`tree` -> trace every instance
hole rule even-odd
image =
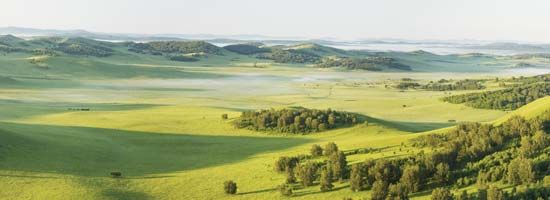
[[[548,175],[544,177],[543,180],[543,186],[549,188],[550,188],[550,175]]]
[[[327,124],[325,123],[319,123],[317,130],[322,131],[328,130],[327,129]]]
[[[331,113],[332,114],[329,114],[327,122],[328,122],[329,126],[330,127],[334,127],[336,123],[336,119],[335,115]]]
[[[382,180],[378,180],[376,181],[375,181],[371,190],[371,199],[374,200],[385,200],[388,190],[388,183]]]
[[[236,194],[237,190],[237,185],[234,181],[230,180],[224,182],[224,190],[226,194]]]
[[[503,191],[496,187],[492,187],[488,190],[487,195],[487,200],[504,200],[504,195]]]
[[[292,186],[288,184],[282,184],[281,186],[280,184],[278,188],[280,192],[283,196],[292,196],[293,192]]]
[[[317,166],[315,163],[309,162],[304,165],[299,165],[298,170],[298,175],[300,178],[302,182],[302,185],[305,187],[313,185],[313,181],[316,179],[317,175]]]
[[[462,190],[455,199],[456,200],[469,200],[469,196],[467,192],[467,190]]]
[[[293,168],[298,164],[299,160],[297,157],[290,157],[282,156],[275,162],[274,167],[275,171],[280,172],[286,172],[286,169],[289,168]]]
[[[444,184],[448,182],[450,177],[450,173],[449,166],[447,163],[439,163],[436,167],[436,172],[434,175],[434,177],[438,183]]]
[[[352,166],[352,168],[350,178],[350,186],[351,190],[356,192],[359,191],[366,189],[368,172],[368,168],[363,163],[359,163]]]
[[[317,156],[321,156],[323,154],[323,150],[321,146],[317,144],[313,144],[315,145],[312,145],[311,151],[310,151],[312,156],[316,157]]]
[[[296,178],[294,172],[294,168],[286,168],[286,173],[287,177],[286,179],[286,183],[290,184],[292,183],[296,183]]]
[[[394,183],[398,181],[401,175],[400,169],[399,168],[396,163],[384,159],[380,159],[375,162],[374,167],[370,167],[368,172],[369,176],[373,175],[375,180],[378,181],[383,181],[389,183]]]
[[[523,157],[519,157],[509,162],[507,176],[508,183],[515,185],[529,183],[533,181],[534,179],[533,165],[529,159]]]
[[[388,198],[387,196],[386,200],[408,200],[408,190],[405,186],[405,185],[401,183],[396,183],[398,184],[390,184],[389,187]]]
[[[433,190],[432,193],[431,199],[434,200],[453,200],[453,196],[449,190],[445,188],[437,188]]]
[[[223,120],[227,120],[228,118],[228,114],[222,114],[222,116],[221,116]]]
[[[333,187],[332,180],[333,182],[332,171],[329,165],[323,167],[321,174],[320,183],[320,190],[323,191],[330,191]]]
[[[345,154],[341,151],[336,152],[338,153],[334,153],[330,156],[329,161],[329,162],[332,166],[331,165],[332,172],[334,177],[340,179],[338,180],[342,180],[347,177],[347,163]]]
[[[540,130],[536,132],[533,137],[533,141],[535,149],[536,153],[537,152],[545,148],[549,145],[550,138],[541,130]]]
[[[330,142],[326,144],[324,149],[324,153],[322,153],[326,156],[329,156],[333,154],[334,153],[338,152],[338,148],[336,144],[334,142]]]
[[[476,199],[483,200],[487,200],[487,198],[488,196],[486,187],[484,186],[485,187],[478,188],[478,198]]]
[[[520,150],[523,156],[530,158],[535,154],[536,150],[536,146],[532,140],[530,136],[523,136],[521,139],[521,145]]]
[[[402,178],[401,176],[400,182],[404,184],[404,185],[408,190],[408,191],[413,193],[419,191],[420,189],[420,180],[421,182],[420,175],[420,167],[417,165],[409,165],[404,168]]]

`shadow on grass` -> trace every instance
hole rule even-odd
[[[411,122],[397,121],[387,120],[366,116],[364,116],[366,120],[370,123],[374,123],[391,128],[393,128],[397,129],[401,131],[411,132],[415,133],[428,131],[447,127],[455,125],[457,123],[448,123],[426,122]]]
[[[325,192],[318,190],[319,191],[304,191],[300,192],[300,191],[293,193],[292,197],[297,197],[309,195],[322,193],[326,193]],[[335,187],[331,190],[326,192],[330,192],[337,191],[341,190],[345,188],[349,188],[349,186],[345,185],[344,186],[336,187]],[[318,185],[315,186],[319,187]],[[312,187],[314,187],[313,185]]]
[[[148,194],[141,192],[115,189],[109,188],[111,189],[105,189],[101,194],[104,198],[108,199],[127,200],[145,200],[154,199],[149,195]]]
[[[4,177],[17,178],[24,178],[41,179],[60,179],[60,177],[49,176],[45,176],[29,175],[12,175],[0,174],[0,177]]]
[[[268,188],[270,189],[265,189],[253,191],[248,192],[238,193],[240,195],[254,194],[267,192],[271,192],[277,190],[277,188]]]
[[[309,142],[311,139],[301,138],[230,136],[213,136],[174,134],[161,134],[149,132],[144,132],[82,127],[24,124],[0,122],[0,169],[7,170],[64,174],[93,177],[109,177],[110,172],[117,171],[122,172],[122,177],[144,176],[217,166],[241,161],[259,153],[281,150]]]

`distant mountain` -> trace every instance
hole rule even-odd
[[[78,29],[74,30],[41,29],[17,27],[0,27],[0,35],[13,35],[24,38],[43,36],[65,37],[69,38],[80,37],[98,40],[117,42],[127,41],[140,42],[163,41],[177,41],[200,40],[222,47],[229,45],[257,42],[263,43],[267,46],[276,46],[281,45],[285,46],[300,45],[307,43],[311,43],[348,50],[354,50],[383,51],[387,52],[396,51],[406,52],[413,51],[422,50],[442,55],[474,53],[480,53],[496,55],[512,55],[525,54],[550,53],[550,44],[544,44],[513,42],[502,42],[471,40],[419,40],[401,39],[383,38],[351,40],[344,40],[333,38],[327,38],[313,39],[294,37],[275,37],[251,34],[233,35],[201,34],[143,34],[121,33],[108,33],[92,32]]]

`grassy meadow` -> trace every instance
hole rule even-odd
[[[447,79],[507,77],[532,74],[528,72],[521,74],[504,70],[483,69],[478,72],[447,72],[446,69],[477,63],[481,65],[507,65],[509,60],[478,58],[459,64],[454,56],[440,72],[429,72],[440,60],[411,72],[394,72],[346,71],[338,69],[320,69],[305,65],[281,64],[229,53],[190,63],[169,61],[154,56],[131,53],[118,54],[105,58],[70,56],[32,58],[23,52],[0,56],[0,172],[0,199],[285,199],[275,187],[285,181],[285,175],[274,172],[273,163],[279,156],[307,154],[312,145],[334,142],[344,151],[366,148],[377,149],[370,153],[347,156],[348,163],[362,162],[366,159],[395,158],[431,150],[417,148],[407,145],[411,139],[428,132],[452,126],[460,122],[492,122],[512,115],[507,111],[479,109],[444,102],[439,99],[447,95],[464,93],[469,91],[453,91],[399,90],[385,86],[403,78],[410,78],[424,82]],[[307,135],[291,135],[268,133],[235,128],[231,122],[246,110],[290,107],[290,106],[347,111],[367,116],[368,123]],[[336,182],[334,191],[322,193],[317,186],[295,190],[293,199],[333,199],[370,197],[370,191],[352,192],[347,183]],[[238,195],[226,195],[223,191],[223,182],[231,179],[238,183]],[[412,64],[435,59],[431,54],[421,59],[416,55],[399,55]],[[534,110],[548,109],[547,97],[530,108]],[[429,192],[413,193],[411,199],[429,199]],[[124,178],[110,178],[111,171],[121,171]],[[40,59],[40,65],[29,63],[27,59]],[[526,108],[517,112],[527,114],[533,112]],[[499,85],[490,85],[486,90],[496,89]],[[223,120],[221,114],[228,114],[229,119]]]

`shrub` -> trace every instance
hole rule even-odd
[[[236,194],[237,190],[237,185],[234,181],[230,180],[224,182],[224,190],[226,194]]]
[[[110,173],[110,174],[112,178],[118,178],[122,177],[122,173],[117,171],[113,172]]]

